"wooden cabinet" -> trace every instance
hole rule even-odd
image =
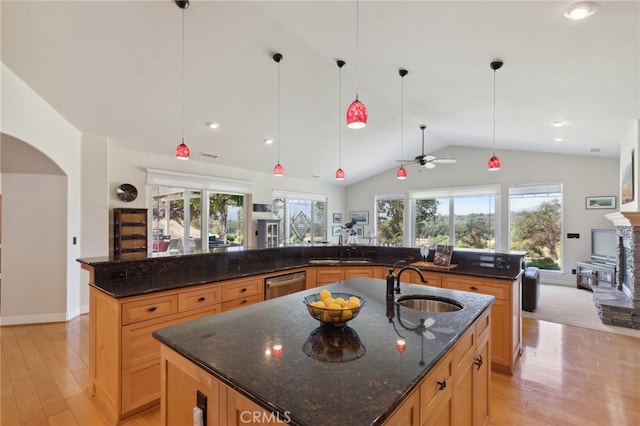
[[[114,234],[113,246],[114,256],[118,259],[133,259],[147,256],[147,248],[148,244],[147,237],[147,209],[119,208],[113,209],[113,236]]]
[[[522,350],[521,283],[521,276],[512,281],[507,280],[479,278],[464,276],[443,274],[442,281],[442,287],[458,290],[492,295],[497,298],[492,306],[491,331],[491,364],[493,369],[512,374],[518,357]]]
[[[104,408],[111,420],[118,421],[158,403],[161,395],[160,343],[152,337],[152,332],[157,329],[231,309],[263,301],[263,275],[231,280],[121,299],[115,299],[92,287],[90,293],[90,391]]]
[[[474,323],[463,336],[398,407],[385,422],[384,426],[432,426],[487,425],[489,416],[490,368],[489,348],[491,312],[489,307]],[[246,424],[277,425],[289,423],[288,417],[268,410],[218,380],[167,346],[161,345],[162,385],[161,424],[166,426],[192,424],[197,390],[207,395],[207,424],[214,426],[220,425],[237,426]]]
[[[264,300],[264,276],[251,277],[231,280],[225,282],[222,286],[222,312],[256,303]]]
[[[452,424],[458,426],[481,426],[488,423],[489,415],[490,358],[488,354],[489,348],[490,316],[487,311],[476,322],[475,326],[470,328],[459,341],[453,352],[454,373],[452,405]]]
[[[343,268],[339,267],[319,267],[315,269],[316,285],[317,286],[334,283],[344,280],[344,272]]]
[[[616,287],[616,266],[612,265],[608,265],[589,262],[577,262],[577,267],[576,271],[577,277],[577,288],[581,288],[591,290],[595,286],[609,288]]]

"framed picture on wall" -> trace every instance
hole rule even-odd
[[[349,214],[350,218],[350,221],[352,221],[356,223],[356,224],[363,225],[369,224],[369,212],[367,211],[351,211]]]
[[[621,186],[621,204],[626,204],[634,201],[634,162],[635,150],[632,150],[630,159],[627,163],[623,171]]]
[[[333,223],[342,223],[342,213],[333,213]]]
[[[342,227],[340,226],[332,226],[332,236],[339,236],[341,235]]]
[[[616,209],[616,196],[600,196],[598,197],[586,197],[586,209]]]
[[[356,236],[360,237],[364,237],[364,226],[354,226],[353,228],[356,234]]]

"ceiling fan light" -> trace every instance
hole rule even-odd
[[[428,162],[423,166],[428,169],[432,169],[436,167],[436,165],[432,162]]]
[[[190,151],[187,145],[183,142],[179,144],[176,148],[176,158],[180,160],[189,160],[190,156]]]
[[[336,181],[337,180],[344,180],[345,176],[345,173],[343,169],[342,168],[338,168],[335,174]]]
[[[280,177],[284,175],[284,171],[283,167],[279,162],[274,168],[273,172],[274,176]]]
[[[402,166],[397,170],[396,176],[398,180],[403,180],[407,178],[407,173],[406,169]]]
[[[500,160],[497,156],[493,155],[488,161],[488,170],[491,171],[496,171],[501,169],[501,164]]]
[[[368,119],[368,114],[365,105],[356,98],[356,100],[352,102],[348,108],[346,113],[346,117],[347,127],[353,129],[360,129],[365,127]]]

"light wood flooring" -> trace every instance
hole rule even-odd
[[[597,425],[638,426],[640,417],[640,339],[622,335],[524,318],[523,323],[524,344],[522,357],[513,376],[492,373],[492,412],[490,425]],[[0,426],[75,425],[98,426],[108,424],[99,409],[86,392],[88,380],[88,315],[64,323],[1,327],[1,387]],[[160,424],[159,409],[152,409],[125,422],[124,426],[156,426]]]

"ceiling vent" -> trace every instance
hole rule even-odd
[[[209,158],[213,159],[217,159],[219,157],[218,155],[204,152],[202,152],[198,155],[201,157]]]

